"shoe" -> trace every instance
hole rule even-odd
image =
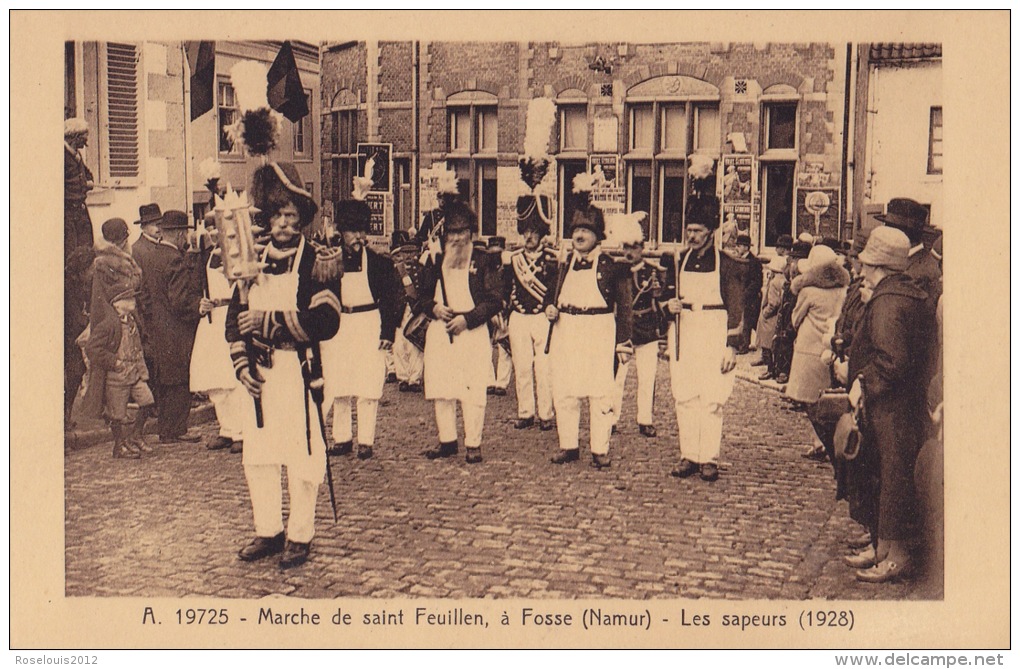
[[[232,445],[233,441],[232,439],[222,436],[218,436],[206,444],[207,450],[220,450],[228,448]]]
[[[548,431],[554,429],[555,425],[554,419],[545,420],[539,419],[538,423],[541,431]]]
[[[181,442],[190,443],[196,443],[202,440],[201,435],[193,432],[187,432],[179,435],[166,437],[162,435],[159,439],[160,443],[177,443]]]
[[[870,547],[859,554],[844,556],[843,560],[846,565],[852,568],[862,570],[870,568],[875,566],[875,551]]]
[[[285,534],[282,532],[272,537],[261,537],[257,536],[246,546],[239,551],[238,556],[240,560],[247,562],[255,561],[282,552],[285,546]]]
[[[507,394],[507,390],[506,388],[502,388],[496,387],[495,389],[494,387],[492,394],[496,396],[506,396]]]
[[[683,457],[677,467],[670,472],[671,476],[678,478],[687,478],[697,473],[698,469],[697,463],[695,463]]]
[[[423,387],[421,383],[409,383],[409,392],[418,393],[423,392]]]
[[[243,441],[238,440],[232,442],[229,453],[233,454],[239,454],[243,453]]]
[[[868,569],[864,569],[856,571],[856,578],[860,581],[870,583],[882,583],[894,581],[906,576],[910,573],[912,566],[910,559],[900,562],[887,559],[881,562],[877,565]]]
[[[657,431],[653,425],[639,425],[639,430],[640,434],[648,438],[653,438],[657,436]]]
[[[870,533],[866,532],[856,537],[852,538],[847,541],[847,545],[851,548],[856,549],[863,549],[873,544]]]
[[[143,453],[151,453],[154,449],[147,443],[143,437],[139,436],[136,436],[129,439],[129,443],[131,447]]]
[[[532,427],[535,423],[535,417],[529,417],[527,418],[517,418],[514,424],[514,428],[519,430],[528,428]]]
[[[825,462],[828,460],[828,456],[824,448],[819,448],[817,449],[812,449],[807,452],[801,454],[801,457],[807,459],[817,462]]]
[[[401,381],[398,386],[398,391],[401,392],[409,392],[410,390],[410,384],[405,381]]]
[[[776,378],[777,383],[782,385],[788,383],[789,379],[788,375],[786,374],[779,374]]]
[[[482,462],[481,447],[467,447],[465,461],[469,464],[474,464]]]
[[[705,481],[711,482],[717,480],[719,477],[719,471],[717,465],[710,463],[705,463],[700,466],[700,478]]]
[[[494,395],[497,388],[490,386],[486,388],[486,394],[489,395]]]
[[[591,466],[599,470],[611,467],[611,457],[607,454],[598,454],[592,453],[592,459]]]
[[[359,445],[357,456],[358,460],[365,460],[373,458],[373,447],[370,445]]]
[[[113,458],[118,459],[139,459],[141,455],[140,451],[131,447],[127,441],[119,440],[114,444],[113,451]]]
[[[736,350],[737,355],[745,355],[749,353],[750,352],[749,348],[745,347],[742,347]]]
[[[752,367],[758,367],[767,365],[766,361],[760,358],[750,363],[751,368]]]
[[[614,424],[611,429],[611,435],[614,435],[618,433],[618,429],[617,425]]]
[[[771,371],[766,371],[758,376],[758,380],[762,381],[769,380],[775,378],[775,377]]]
[[[551,458],[552,463],[560,465],[572,462],[579,460],[579,449],[561,449],[556,455]]]
[[[331,456],[340,456],[347,455],[353,452],[353,442],[349,439],[348,441],[337,443],[327,449],[327,454]]]
[[[287,541],[278,566],[282,569],[287,569],[299,566],[303,564],[307,561],[310,551],[310,543],[302,543]]]
[[[458,442],[454,441],[455,442],[441,442],[437,448],[431,449],[424,452],[425,457],[431,460],[450,457],[458,453]]]
[[[391,372],[389,373],[388,373],[385,379],[385,383],[393,383],[397,381],[397,378],[395,373]]]

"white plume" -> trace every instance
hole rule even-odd
[[[268,70],[264,64],[252,61],[240,61],[231,67],[230,72],[231,84],[234,89],[237,105],[242,113],[256,109],[269,107],[267,98],[268,84],[267,76]]]
[[[204,181],[209,181],[213,179],[219,179],[221,176],[221,164],[212,157],[206,157],[200,164],[198,169],[201,177]]]
[[[591,192],[594,186],[594,177],[591,173],[583,172],[575,176],[572,183],[572,189],[574,193]]]
[[[715,160],[709,156],[699,154],[691,155],[690,162],[690,176],[695,179],[704,179],[712,176]]]
[[[526,122],[526,130],[524,144],[524,156],[536,159],[547,157],[549,143],[552,129],[556,119],[556,105],[550,98],[540,97],[529,100]]]
[[[648,215],[643,210],[630,213],[619,213],[606,215],[607,231],[606,245],[611,246],[621,246],[625,244],[641,244],[644,240],[644,232],[640,222]]]
[[[437,193],[454,194],[458,192],[458,182],[456,172],[451,169],[447,169],[439,173],[437,181]]]

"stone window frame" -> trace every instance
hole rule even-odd
[[[930,107],[928,143],[927,168],[926,173],[929,175],[943,175],[943,120],[942,105]]]
[[[463,195],[478,215],[478,227],[476,232],[481,238],[497,234],[498,188],[497,168],[499,115],[498,98],[495,94],[479,89],[466,89],[446,96],[447,152],[445,157],[449,166],[457,172],[459,186]],[[461,147],[455,148],[456,118],[467,112],[468,143],[466,149]],[[483,146],[486,118],[493,114],[495,146]],[[485,183],[490,183],[495,190],[491,195],[491,199],[496,202],[497,211],[489,212],[484,205],[489,194]]]

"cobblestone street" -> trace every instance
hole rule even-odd
[[[395,384],[387,385],[380,408],[375,458],[362,462],[351,456],[333,459],[340,520],[334,526],[325,484],[319,497],[317,531],[308,565],[282,573],[273,559],[251,564],[239,562],[235,554],[252,536],[251,511],[240,456],[206,450],[204,443],[160,445],[150,436],[155,452],[138,461],[112,459],[108,442],[66,452],[66,593],[70,596],[208,596],[252,598],[274,593],[309,598],[364,597],[573,598],[894,599],[923,597],[919,583],[872,585],[856,583],[852,570],[842,564],[846,538],[858,532],[843,503],[835,503],[831,467],[799,457],[811,441],[811,425],[774,391],[747,380],[756,373],[743,358],[733,395],[726,407],[720,480],[714,483],[668,476],[679,457],[666,363],[659,363],[655,410],[658,436],[650,440],[639,435],[634,417],[635,374],[630,375],[620,430],[611,443],[612,467],[598,472],[582,449],[582,461],[559,467],[548,462],[557,447],[555,431],[514,430],[515,394],[489,398],[481,465],[467,465],[462,457],[428,462],[420,453],[436,441],[432,406],[419,394],[398,393]],[[200,426],[206,439],[214,435],[215,422]]]

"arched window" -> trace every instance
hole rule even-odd
[[[719,160],[722,142],[719,109],[719,89],[708,82],[682,75],[669,75],[651,78],[628,89],[626,101],[627,151],[625,155],[628,199],[628,211],[647,211],[649,215],[645,222],[647,237],[667,244],[682,240],[684,207],[690,188],[686,170],[692,154],[705,154]]]

